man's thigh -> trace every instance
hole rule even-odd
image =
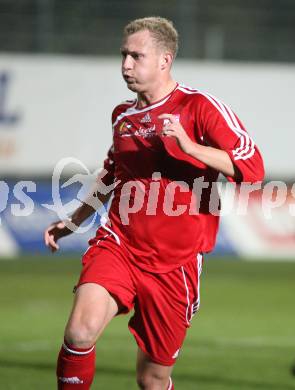
[[[85,283],[78,288],[76,292],[72,310],[65,331],[65,339],[71,344],[75,344],[79,343],[79,347],[91,347],[100,335],[106,326],[117,313],[118,311],[118,305],[114,299],[105,288],[97,284],[91,283]]]
[[[199,306],[200,295],[199,291],[202,262],[202,256],[198,254],[197,258],[190,261],[183,266],[168,273],[164,274],[153,274],[146,272],[142,272],[138,278],[137,283],[137,294],[135,304],[135,312],[129,323],[129,329],[133,334],[141,350],[150,357],[152,361],[161,365],[168,366],[172,366],[175,362],[177,358],[192,318]]]

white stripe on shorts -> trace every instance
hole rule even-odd
[[[184,266],[181,267],[181,268],[183,276],[185,288],[186,290],[187,301],[186,316],[186,321],[189,326],[190,324],[190,322],[188,317],[189,313],[190,304],[189,291],[184,270]]]

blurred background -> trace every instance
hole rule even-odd
[[[70,291],[80,270],[79,258],[87,246],[87,239],[94,235],[99,220],[84,234],[76,234],[61,241],[60,255],[51,258],[43,243],[43,231],[53,221],[59,219],[61,210],[71,213],[80,203],[97,168],[101,167],[112,138],[111,111],[116,104],[133,96],[126,88],[120,74],[120,50],[122,29],[127,22],[138,17],[159,15],[172,20],[180,35],[180,49],[172,73],[178,82],[212,93],[231,106],[243,122],[263,154],[266,171],[265,185],[270,189],[280,186],[268,202],[267,214],[262,206],[263,193],[258,190],[251,196],[247,214],[240,216],[233,210],[223,216],[216,248],[204,270],[203,299],[204,305],[191,332],[175,375],[176,389],[261,389],[286,390],[295,388],[290,368],[295,357],[294,315],[295,273],[295,156],[294,94],[295,88],[295,2],[291,0],[223,0],[149,0],[0,0],[0,302],[3,308],[3,318],[0,328],[0,372],[6,389],[26,389],[39,388],[54,389],[54,360],[70,304]],[[98,364],[99,378],[97,388],[111,389],[116,388],[134,389],[134,344],[119,319],[102,341]],[[61,193],[61,202],[55,202],[56,189]],[[228,199],[222,194],[225,209]]]

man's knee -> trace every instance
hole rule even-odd
[[[70,345],[74,345],[79,348],[85,348],[92,347],[96,342],[101,329],[97,321],[86,320],[82,321],[74,321],[70,322],[66,328],[65,333],[65,339]]]
[[[68,343],[77,347],[84,348],[92,347],[95,343],[107,324],[117,312],[118,308],[116,303],[104,287],[91,283],[80,286],[77,292],[72,312],[65,331],[65,339]]]
[[[140,389],[145,390],[163,390],[168,388],[169,384],[169,375],[165,375],[160,373],[152,372],[142,372],[137,374],[137,383]]]

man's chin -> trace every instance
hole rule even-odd
[[[127,83],[127,88],[133,92],[138,92],[138,88],[136,84],[134,83]]]

